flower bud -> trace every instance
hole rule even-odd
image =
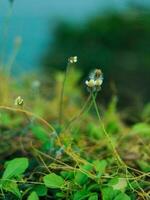
[[[68,59],[69,63],[76,63],[78,59],[77,56],[72,56],[74,57],[71,57]]]
[[[18,96],[15,100],[15,105],[18,106],[23,106],[24,102],[24,100],[20,97],[22,96]]]

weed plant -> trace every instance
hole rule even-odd
[[[100,69],[93,70],[86,81],[83,81],[83,85],[78,86],[78,81],[82,75],[75,67],[77,60],[77,56],[69,58],[65,73],[58,72],[50,78],[49,84],[37,76],[27,77],[17,82],[10,76],[12,67],[20,45],[20,40],[17,39],[13,53],[8,63],[1,62],[0,85],[0,135],[1,139],[0,146],[0,199],[5,200],[38,200],[38,199],[51,200],[55,199],[74,200],[146,200],[150,199],[150,148],[149,144],[150,140],[150,106],[146,105],[141,114],[141,122],[128,126],[123,122],[121,114],[117,110],[117,97],[113,96],[108,107],[104,108],[99,101],[102,98],[101,93],[101,88],[103,81],[103,76]],[[87,96],[83,95],[83,87],[87,92]],[[10,1],[12,9],[13,1]]]
[[[0,181],[1,199],[27,199],[31,200],[42,199],[90,199],[118,200],[139,199],[149,199],[149,178],[150,174],[149,155],[149,139],[150,127],[148,122],[144,121],[136,124],[130,127],[124,124],[117,110],[117,97],[114,96],[107,108],[100,108],[100,104],[96,102],[97,96],[100,91],[103,80],[101,71],[97,69],[92,72],[94,75],[90,75],[88,79],[84,84],[87,90],[87,97],[83,97],[81,88],[77,87],[78,80],[81,74],[75,68],[74,64],[69,59],[66,73],[56,73],[55,78],[55,84],[48,90],[52,93],[50,98],[44,97],[41,86],[37,80],[31,81],[25,80],[21,87],[17,88],[18,85],[7,83],[7,88],[0,93],[2,97],[6,89],[11,92],[7,98],[9,102],[2,102],[0,108],[1,118],[0,122],[1,146],[0,150],[1,162],[1,177]],[[95,78],[96,72],[100,72],[99,77]],[[31,90],[25,87],[29,87],[29,81]],[[5,78],[10,81],[11,79]]]

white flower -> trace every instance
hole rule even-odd
[[[89,81],[87,80],[86,79],[85,83],[89,88],[93,88],[95,86],[95,82],[94,79],[90,79]]]
[[[95,86],[99,86],[98,87],[102,85],[103,81],[103,80],[99,78],[100,79],[95,80]]]
[[[86,80],[85,83],[87,87],[87,89],[90,91],[94,91],[92,92],[98,91],[96,92],[100,91],[102,83],[103,83],[103,75],[101,70],[99,69],[94,70],[91,74],[90,73],[89,80]]]
[[[67,60],[71,63],[76,63],[78,60],[77,56],[72,56],[74,57],[71,57]]]

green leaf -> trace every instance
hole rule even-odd
[[[38,185],[34,187],[34,191],[36,192],[38,196],[46,196],[47,194],[47,189],[45,185]]]
[[[16,182],[12,181],[5,181],[2,183],[2,187],[5,191],[13,193],[14,195],[20,199],[21,198],[21,194],[18,188],[18,186]]]
[[[92,193],[88,199],[89,200],[98,200],[98,194],[96,193]]]
[[[45,129],[40,126],[36,126],[38,125],[32,127],[32,132],[37,139],[38,139],[43,143],[47,142],[47,140],[48,142],[50,138],[49,137]]]
[[[32,126],[32,129],[31,127],[33,135],[40,141],[42,145],[42,149],[47,151],[48,150],[53,147],[53,142],[54,144],[53,138],[50,139],[50,137],[47,132],[43,127],[39,126],[35,125],[37,126]]]
[[[131,199],[128,195],[124,193],[121,193],[117,195],[117,198],[116,196],[114,200],[131,200]]]
[[[137,160],[137,162],[140,168],[145,172],[150,172],[150,163],[147,162],[143,160]]]
[[[11,124],[11,119],[9,115],[7,113],[1,112],[0,117],[1,124],[6,125],[6,126],[10,124]]]
[[[76,172],[75,179],[74,179],[76,184],[82,185],[86,183],[89,177],[88,176],[86,173],[87,170],[87,173],[88,173],[88,170],[89,172],[92,168],[92,166],[90,165],[83,165],[85,166],[81,166],[81,170],[83,170],[83,172],[80,171]]]
[[[27,199],[28,200],[39,200],[39,198],[36,192],[34,190],[29,196]]]
[[[111,187],[106,187],[108,188],[103,188],[102,191],[102,196],[103,198],[101,199],[106,200],[131,200],[131,198],[126,194],[118,190],[115,190]]]
[[[115,190],[119,190],[123,192],[124,192],[127,186],[127,180],[125,178],[121,178],[115,177],[117,178],[113,178],[109,183],[109,186],[113,186],[111,187]]]
[[[64,179],[60,176],[56,175],[55,173],[51,173],[51,174],[44,176],[44,185],[45,183],[46,187],[51,188],[62,188],[63,187],[65,183]]]
[[[16,158],[12,160],[7,162],[6,164],[6,168],[3,174],[2,179],[9,179],[13,177],[19,176],[19,175],[23,174],[28,167],[29,163],[28,164],[28,159],[26,158],[21,157],[23,158]]]
[[[104,174],[105,170],[107,166],[107,164],[106,160],[99,160],[101,161],[97,160],[93,162],[96,172],[98,172],[98,175],[99,177]]]
[[[62,198],[62,200],[65,196],[66,195],[62,192],[57,192],[56,195],[56,197]]]
[[[105,200],[114,200],[114,197],[118,195],[117,194],[120,192],[116,190],[115,192],[112,187],[106,187],[108,188],[103,188],[102,191],[102,199]]]
[[[66,180],[66,179],[69,180],[73,179],[74,177],[74,172],[70,171],[61,171],[61,173],[60,173],[62,177]]]
[[[103,132],[101,128],[102,127],[100,127],[92,122],[89,122],[87,125],[86,129],[89,134],[90,137],[94,139],[101,139],[103,136]]]
[[[139,134],[145,136],[149,136],[150,130],[150,125],[146,123],[138,123],[136,124],[132,127],[133,134],[134,133],[135,134]]]
[[[85,189],[75,192],[74,197],[73,195],[73,200],[80,200],[87,199],[88,195],[89,197],[89,192]]]

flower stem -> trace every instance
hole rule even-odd
[[[104,134],[106,137],[110,145],[114,155],[116,159],[119,166],[120,166],[120,165],[124,167],[126,166],[125,164],[118,153],[109,135],[106,130],[104,125],[101,119],[101,118],[98,108],[95,98],[92,92],[92,98],[96,113],[101,125],[102,131],[103,129]]]
[[[63,108],[63,103],[64,93],[65,85],[66,81],[69,68],[69,67],[70,66],[68,62],[66,69],[63,81],[62,86],[60,97],[60,101],[59,112],[59,124],[60,126],[62,122]]]

